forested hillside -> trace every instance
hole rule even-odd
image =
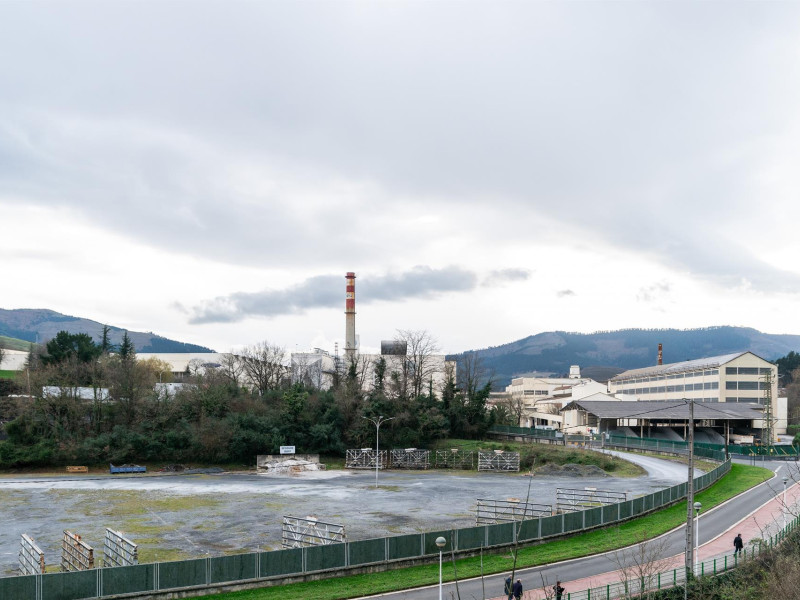
[[[16,309],[12,310],[0,309],[0,335],[31,342],[43,343],[53,338],[60,330],[75,334],[86,333],[97,343],[102,339],[104,325],[93,320],[65,315],[51,310],[41,309]],[[129,331],[128,336],[140,352],[180,353],[185,352],[213,352],[209,348],[202,346],[175,341],[153,333]],[[110,342],[114,345],[120,345],[125,330],[111,325],[109,329]]]
[[[655,330],[634,329],[583,334],[560,331],[542,333],[500,346],[472,351],[482,359],[486,367],[494,372],[498,387],[506,386],[512,377],[528,373],[553,374],[567,374],[571,365],[579,365],[584,373],[588,367],[604,367],[603,373],[607,375],[629,369],[655,365],[657,361],[658,344],[662,343],[664,364],[743,351],[751,351],[765,359],[772,360],[800,349],[800,336],[794,335],[766,334],[751,328],[725,326],[686,330],[669,329]]]

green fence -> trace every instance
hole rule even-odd
[[[447,542],[446,549],[461,552],[487,547],[509,545],[518,540],[533,541],[566,535],[628,519],[662,507],[686,496],[686,482],[661,491],[613,505],[533,519],[517,523],[508,523],[379,538],[311,547],[189,560],[95,569],[89,571],[0,578],[0,599],[29,600],[74,600],[187,588],[201,588],[285,576],[299,576],[309,573],[373,564],[435,556],[439,552],[434,540],[441,535]],[[730,460],[694,480],[698,490],[709,486],[729,471]],[[616,445],[621,446],[624,442],[617,440]]]
[[[488,433],[496,433],[514,435],[522,435],[541,438],[556,438],[556,430],[550,429],[545,429],[533,427],[525,427],[501,425],[495,425],[490,429]]]

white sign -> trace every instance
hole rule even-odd
[[[295,454],[295,446],[280,446],[280,453],[281,455],[288,454]]]

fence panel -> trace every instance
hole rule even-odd
[[[583,513],[587,511],[577,511],[565,513],[563,521],[564,525],[564,532],[567,532],[579,530],[583,528]]]
[[[159,589],[165,589],[190,586],[203,585],[206,583],[206,568],[207,564],[206,559],[191,559],[193,560],[175,561],[160,563],[159,568]]]
[[[302,573],[303,568],[302,553],[302,548],[294,548],[261,553],[260,558],[260,577],[267,577],[295,574],[296,573]]]
[[[626,519],[632,515],[632,501],[627,501],[625,502],[619,503],[619,513],[620,519]]]
[[[586,527],[598,526],[602,524],[603,511],[603,507],[597,507],[584,511],[585,515],[585,521]],[[616,517],[616,509],[614,513]],[[612,506],[616,508],[614,505],[609,505]]]
[[[562,534],[562,519],[561,515],[555,515],[550,517],[544,517],[540,518],[541,524],[541,533],[542,537],[547,537]]]
[[[639,497],[632,500],[632,516],[641,515],[644,511],[644,502],[643,497]]]
[[[136,565],[104,568],[102,572],[102,593],[105,595],[114,595],[130,593],[150,591],[154,589],[154,579],[155,563]],[[0,597],[4,597],[1,593]]]
[[[93,598],[97,596],[97,573],[94,569],[81,571],[55,573],[42,575],[42,598],[49,600],[76,600],[86,598]]]
[[[210,571],[212,583],[219,583],[233,581],[238,581],[258,578],[256,561],[258,553],[249,553],[236,555],[217,557],[210,558]]]
[[[486,531],[485,526],[476,526],[474,527],[462,528],[458,530],[458,544],[459,550],[480,548],[486,545],[485,542]]]
[[[602,524],[606,524],[611,523],[616,521],[618,517],[618,504],[612,504],[601,507],[601,520]],[[587,520],[587,527],[589,526],[588,519]]]
[[[443,530],[439,531],[427,532],[423,533],[424,539],[424,553],[427,555],[438,554],[439,549],[436,545],[435,540],[439,537],[443,537],[446,541],[443,551],[449,552],[455,543],[455,535],[454,530]]]
[[[419,556],[421,551],[421,538],[420,534],[406,534],[408,535],[394,536],[389,538],[389,556],[390,560],[415,557]]]
[[[346,564],[346,552],[347,548],[345,543],[332,544],[319,546],[310,546],[305,548],[306,556],[306,572],[344,567]]]
[[[32,575],[20,576],[0,578],[0,598],[6,599],[17,598],[34,600],[36,596],[36,576]]]
[[[538,539],[539,535],[539,519],[526,520],[522,522],[518,535],[518,539],[526,541],[531,540]]]
[[[490,546],[494,545],[507,544],[513,543],[514,539],[514,533],[515,523],[504,523],[506,524],[491,525],[487,526],[488,532],[488,541]]]
[[[348,544],[349,562],[350,566],[380,562],[386,561],[386,538],[378,538],[349,542]]]

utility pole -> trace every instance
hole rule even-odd
[[[686,533],[685,566],[686,579],[684,587],[684,597],[686,600],[688,594],[689,572],[693,573],[694,563],[694,528],[693,524],[694,498],[694,486],[693,482],[694,460],[694,400],[688,400],[689,404],[688,433],[687,439],[689,452],[688,467],[687,490],[687,510]]]
[[[762,445],[764,448],[767,456],[771,456],[774,437],[773,428],[772,393],[772,370],[770,369],[764,373],[762,378],[764,382],[765,388],[764,401],[765,399],[764,416],[764,423],[762,439]]]

